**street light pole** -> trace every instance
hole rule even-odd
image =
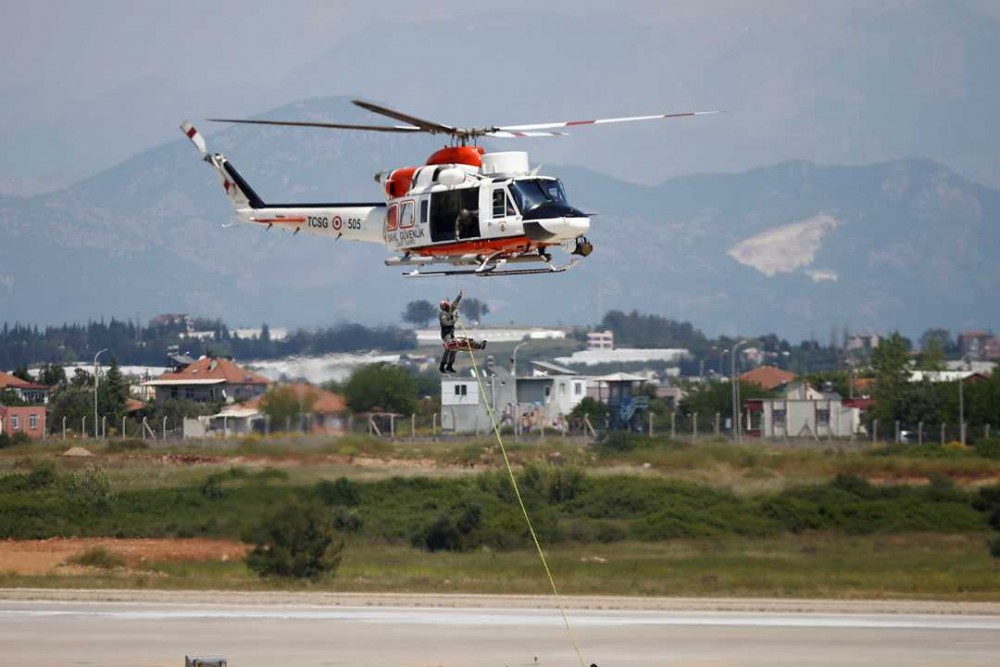
[[[731,372],[732,384],[731,388],[732,394],[732,414],[733,424],[732,424],[734,439],[736,443],[740,443],[739,404],[739,383],[736,366],[736,357],[738,348],[752,341],[745,339],[734,344],[731,350]]]
[[[964,382],[961,376],[958,378],[959,388],[959,417],[960,443],[964,446],[965,444],[965,430],[964,407]]]
[[[103,353],[107,351],[107,347],[96,352],[94,359],[94,418],[95,440],[98,436],[98,426],[99,422],[98,415],[98,398],[99,376],[98,358]]]
[[[515,379],[517,376],[517,370],[516,366],[517,360],[517,352],[520,347],[526,345],[531,341],[523,341],[523,342],[516,344],[512,354],[511,362],[512,360],[512,374]]]

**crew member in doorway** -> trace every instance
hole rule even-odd
[[[477,224],[472,212],[468,209],[462,208],[456,218],[456,231],[455,233],[456,239],[463,239],[477,236],[477,230],[475,228]]]
[[[459,315],[459,306],[464,292],[460,291],[454,301],[450,302],[446,299],[440,302],[439,320],[442,340],[445,346],[439,366],[440,373],[452,373],[456,372],[453,366],[457,355],[457,349],[448,350],[446,343],[455,339],[454,331]]]

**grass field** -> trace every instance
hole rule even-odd
[[[984,548],[985,534],[949,535],[906,534],[887,537],[853,537],[813,534],[766,539],[674,540],[663,543],[624,542],[611,545],[559,546],[546,550],[560,593],[654,596],[718,596],[830,598],[912,598],[975,601],[1000,600],[1000,569]],[[332,579],[308,583],[269,582],[252,575],[239,560],[148,562],[137,568],[99,569],[76,574],[28,576],[0,572],[0,587],[43,587],[273,590],[277,589],[382,592],[544,594],[552,590],[534,550],[508,552],[432,553],[405,547],[356,543],[348,545],[340,572]]]
[[[622,451],[557,440],[511,443],[508,450],[563,594],[751,596],[1000,600],[1000,560],[990,557],[992,512],[1000,513],[1000,461],[968,451],[891,449],[840,451],[836,449],[653,441]],[[201,537],[236,540],[275,507],[296,499],[318,498],[351,525],[343,564],[336,578],[308,584],[260,580],[237,558],[130,562],[125,566],[64,568],[44,574],[17,573],[0,562],[0,586],[237,589],[309,588],[365,592],[545,593],[550,588],[510,495],[500,454],[490,440],[389,442],[366,437],[322,438],[293,436],[129,450],[113,443],[78,441],[96,455],[80,460],[58,456],[70,445],[59,440],[0,450],[0,537]],[[443,517],[456,526],[472,506],[477,527],[458,537],[457,552],[414,549],[421,531]],[[347,502],[320,482],[349,478],[357,497]],[[99,562],[116,563],[113,545]]]
[[[66,469],[95,462],[106,469],[117,489],[183,486],[211,471],[224,471],[233,466],[253,468],[277,467],[288,474],[285,483],[295,485],[344,476],[360,480],[375,480],[398,476],[455,477],[504,466],[495,442],[487,438],[468,440],[401,440],[394,442],[359,435],[336,438],[292,435],[265,440],[257,437],[114,452],[106,441],[50,441],[0,450],[0,476],[44,458]],[[841,450],[825,444],[810,448],[758,444],[737,446],[725,441],[707,441],[695,445],[674,441],[661,441],[656,445],[624,452],[610,451],[557,439],[505,443],[513,464],[547,463],[557,457],[561,464],[583,468],[596,475],[628,475],[677,479],[723,488],[744,496],[770,493],[799,485],[821,483],[842,474],[855,475],[877,482],[923,483],[932,475],[943,475],[962,485],[980,485],[1000,482],[1000,460],[974,456],[975,452],[943,451],[939,457],[915,456],[885,448]],[[68,460],[57,456],[73,445],[83,446],[98,456],[94,459]]]

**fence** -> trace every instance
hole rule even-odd
[[[60,423],[48,423],[48,436],[65,440],[83,438],[106,439],[136,439],[165,441],[183,439],[183,420],[171,420],[164,418],[155,423],[145,418],[141,419],[124,417],[119,421],[101,417],[95,430],[93,418],[83,417],[79,423],[71,423],[64,417]]]

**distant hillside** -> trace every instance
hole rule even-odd
[[[566,275],[495,280],[463,279],[407,280],[381,263],[388,253],[378,246],[331,241],[242,226],[223,228],[233,218],[215,177],[178,132],[176,141],[146,152],[59,193],[24,199],[0,198],[0,320],[48,323],[115,315],[127,317],[177,311],[224,318],[229,323],[311,325],[347,319],[370,323],[394,323],[408,300],[440,298],[462,289],[490,303],[492,322],[595,323],[607,309],[637,309],[695,323],[708,332],[778,332],[785,336],[825,335],[831,326],[881,330],[896,326],[916,335],[929,326],[994,326],[1000,319],[997,303],[1000,193],[966,181],[934,161],[906,160],[860,167],[822,167],[805,162],[790,162],[737,174],[690,176],[647,187],[626,183],[580,168],[550,167],[544,171],[562,176],[572,201],[594,213],[594,254]],[[374,171],[419,162],[440,143],[433,138],[222,126],[208,135],[212,149],[227,154],[265,199],[379,198]],[[368,119],[342,98],[312,100],[268,112],[274,118]]]

